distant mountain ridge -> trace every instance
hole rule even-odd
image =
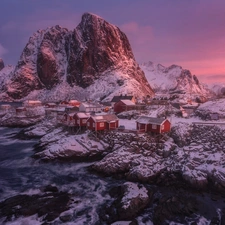
[[[156,94],[167,94],[168,96],[172,96],[177,95],[181,99],[185,101],[188,99],[196,100],[196,97],[200,101],[204,101],[213,96],[214,94],[208,87],[207,85],[203,84],[198,80],[197,76],[191,74],[189,70],[184,69],[180,66],[176,65],[172,65],[168,67],[162,66],[164,65],[154,63],[150,61],[140,65],[141,68],[145,73],[146,78],[151,85],[153,89]]]
[[[114,95],[125,94],[132,94],[139,97],[149,95],[153,97],[154,93],[146,79],[144,73],[140,68],[134,58],[130,44],[125,34],[117,27],[107,22],[99,16],[89,13],[84,13],[80,23],[73,31],[57,26],[38,31],[31,36],[20,57],[12,77],[0,87],[0,98],[7,95],[12,99],[37,98],[41,100],[57,100],[69,98],[75,98],[79,99],[86,98],[90,98],[101,99],[106,101],[111,99]]]

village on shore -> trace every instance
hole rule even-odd
[[[122,177],[129,181],[125,185],[130,190],[124,195],[125,203],[121,206],[130,219],[134,213],[134,209],[142,209],[148,204],[150,196],[142,194],[148,191],[144,186],[139,187],[137,182],[182,188],[193,188],[204,191],[211,190],[225,196],[225,134],[224,130],[225,120],[225,98],[212,100],[201,104],[192,102],[185,104],[172,103],[164,99],[148,99],[142,103],[138,103],[133,96],[122,95],[114,97],[110,103],[102,104],[91,101],[82,102],[75,100],[64,101],[57,103],[49,102],[45,103],[37,100],[27,100],[20,104],[14,103],[0,105],[0,125],[11,127],[24,127],[22,134],[29,138],[38,137],[39,141],[35,148],[33,158],[45,161],[58,160],[67,160],[77,162],[92,161],[90,170],[108,176]],[[181,204],[179,193],[174,204]],[[135,188],[135,195],[130,198],[130,194]],[[171,213],[169,206],[166,210]],[[164,214],[160,210],[160,216]]]
[[[170,114],[175,114],[183,118],[189,118],[198,107],[199,103],[192,103],[191,101],[186,104],[170,103],[166,100],[162,99],[156,99],[146,98],[144,102],[138,103],[135,97],[131,95],[122,95],[118,96],[114,96],[110,103],[102,103],[91,101],[82,102],[75,100],[62,101],[58,103],[49,102],[45,103],[38,100],[27,100],[18,104],[9,104],[5,103],[0,105],[0,117],[7,121],[8,117],[7,114],[13,117],[18,119],[16,120],[43,117],[47,119],[55,119],[56,124],[61,125],[68,128],[69,131],[78,133],[87,129],[92,131],[99,132],[106,130],[117,130],[121,131],[126,130],[130,130],[130,132],[134,132],[141,133],[146,132],[154,134],[161,134],[170,132],[172,124],[169,118]],[[218,120],[222,117],[217,113],[211,113],[206,114],[204,119],[213,120],[213,121]],[[131,130],[129,124],[125,124],[121,123],[121,119],[135,119],[136,123]],[[4,126],[4,122],[0,125]]]
[[[123,112],[134,111],[137,113],[126,116],[126,119],[137,118],[138,114],[137,112],[141,113],[146,111],[146,107],[150,104],[148,103],[137,104],[134,96],[122,95],[120,96],[115,96],[110,103],[104,105],[99,103],[91,102],[93,101],[82,102],[75,100],[63,101],[59,103],[43,103],[37,100],[28,100],[23,102],[21,106],[17,107],[6,104],[1,105],[0,111],[3,116],[9,112],[18,118],[30,118],[40,116],[44,114],[45,117],[50,119],[55,118],[57,124],[67,127],[71,131],[78,133],[87,129],[97,132],[100,132],[106,130],[123,130],[127,129],[124,125],[120,125],[117,114],[121,114]],[[171,127],[170,121],[166,117],[165,113],[160,119],[156,116],[140,116],[136,121],[136,132],[152,132],[158,134],[170,131]],[[157,101],[157,104],[153,104],[158,108],[161,106],[165,106],[165,101]],[[120,118],[124,118],[122,114]]]

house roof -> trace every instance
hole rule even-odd
[[[96,103],[97,104],[89,103],[81,103],[80,107],[82,105],[86,108],[101,108],[102,106],[101,105]]]
[[[126,96],[128,95],[122,96],[123,95],[119,96],[114,96],[111,101],[112,102],[117,102],[121,100],[132,100],[133,96]]]
[[[56,106],[56,103],[46,103],[46,105],[55,106]]]
[[[119,100],[122,102],[126,105],[132,106],[136,104],[130,100]]]
[[[154,124],[159,125],[163,124],[164,121],[168,119],[162,118],[158,118],[145,116],[141,116],[135,121],[142,124]]]
[[[81,103],[79,101],[75,100],[70,100],[69,103]]]
[[[64,113],[64,115],[68,115],[68,116],[72,117],[76,114],[74,113]]]
[[[89,118],[90,117],[90,113],[87,113],[80,112],[76,113],[76,116],[79,118]]]
[[[100,121],[105,122],[112,122],[118,120],[118,117],[114,114],[107,114],[105,115],[94,115],[90,117],[96,122],[102,122]]]
[[[28,100],[27,103],[30,104],[38,104],[43,103],[41,101],[37,100]]]

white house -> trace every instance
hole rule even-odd
[[[84,112],[101,112],[102,110],[102,105],[101,105],[97,103],[81,103],[79,107],[79,111]]]

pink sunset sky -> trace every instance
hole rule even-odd
[[[16,65],[22,51],[31,35],[38,29],[44,29],[50,26],[59,25],[72,30],[77,26],[81,19],[81,15],[85,12],[90,12],[99,15],[107,21],[119,27],[128,37],[136,59],[140,63],[150,61],[167,66],[174,64],[179,65],[189,70],[199,78],[199,80],[206,83],[225,82],[225,0],[115,0],[111,1],[99,0],[11,0],[1,0],[1,7],[0,34],[0,57],[8,64]]]

